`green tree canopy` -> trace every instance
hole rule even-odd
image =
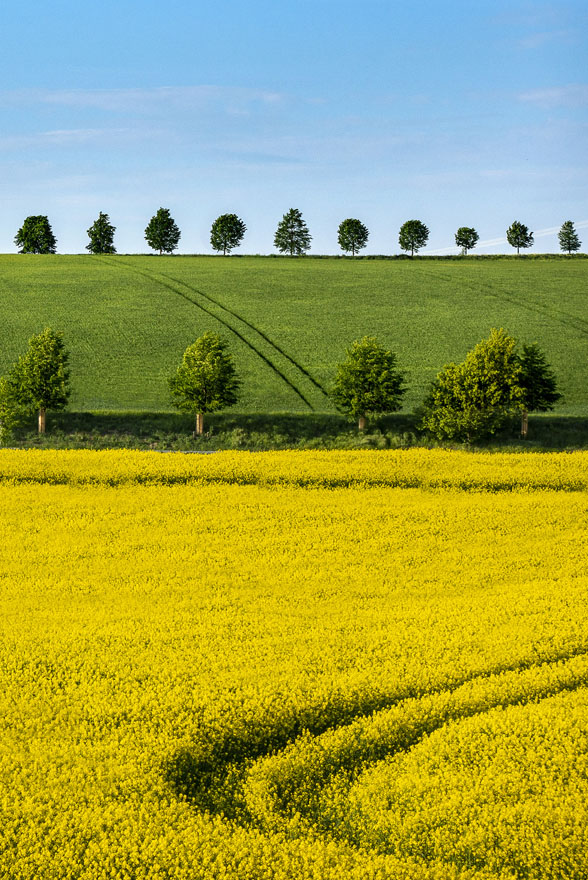
[[[562,226],[558,234],[560,249],[570,254],[579,250],[581,245],[581,242],[578,236],[572,221],[565,221]]]
[[[375,337],[366,336],[356,341],[346,350],[346,360],[339,364],[331,396],[338,409],[358,419],[360,431],[364,428],[368,417],[397,411],[401,408],[402,398],[407,389],[403,386],[404,376],[397,368],[396,356],[379,343]]]
[[[338,229],[338,243],[342,250],[348,253],[351,252],[354,257],[358,250],[365,248],[370,234],[367,228],[360,220],[350,218],[341,222]]]
[[[440,440],[447,439],[474,442],[492,435],[503,426],[510,417],[521,410],[523,393],[520,386],[521,366],[515,350],[516,340],[503,329],[493,329],[488,339],[484,340],[468,353],[463,364],[450,363],[446,365],[436,378],[424,405],[422,427]]]
[[[228,343],[216,333],[208,331],[185,350],[181,363],[176,372],[168,381],[174,404],[179,410],[196,413],[196,425],[195,434],[203,434],[203,414],[213,412],[231,406],[237,402],[240,384],[232,358],[228,350]]]
[[[19,249],[19,252],[25,254],[55,254],[57,242],[47,216],[43,215],[31,215],[26,218],[22,226],[18,231],[15,237],[15,243]]]
[[[475,228],[467,227],[460,227],[455,234],[455,242],[457,246],[461,248],[464,255],[470,250],[474,248],[479,240],[479,236]]]
[[[411,251],[412,257],[418,250],[426,245],[429,235],[429,230],[424,223],[418,220],[408,220],[401,226],[399,234],[399,243],[402,250]]]
[[[86,248],[93,254],[114,254],[116,251],[113,242],[114,233],[116,229],[110,222],[108,214],[100,212],[98,218],[87,231],[90,240]]]
[[[553,409],[562,396],[557,389],[557,381],[554,373],[547,361],[546,356],[536,343],[522,345],[522,353],[519,358],[520,368],[519,382],[522,392],[521,399],[522,411],[521,434],[526,438],[528,431],[528,424],[527,413],[537,411],[545,412]]]
[[[246,231],[245,223],[235,214],[225,214],[218,217],[212,225],[210,241],[214,250],[219,251],[223,251],[224,255],[240,245]]]
[[[169,209],[160,208],[152,218],[145,230],[145,238],[152,249],[158,251],[160,255],[163,253],[171,253],[177,248],[181,235],[179,228],[171,216]]]
[[[310,247],[310,243],[312,239],[307,226],[302,217],[300,210],[296,209],[290,209],[283,217],[278,226],[274,238],[274,246],[282,253],[289,253],[291,256],[304,254]]]
[[[10,372],[8,379],[12,397],[18,405],[29,411],[38,411],[39,417],[38,421],[40,434],[45,432],[46,410],[60,410],[66,407],[70,395],[68,366],[69,356],[64,344],[62,334],[47,328],[41,333],[33,336],[29,341],[28,351],[21,356]]]
[[[509,244],[517,249],[517,254],[519,254],[521,248],[525,249],[534,246],[533,233],[528,230],[528,227],[518,221],[513,221],[506,233],[507,240]]]
[[[14,430],[19,422],[20,408],[14,398],[13,390],[7,378],[0,376],[0,445],[4,444],[12,438]]]

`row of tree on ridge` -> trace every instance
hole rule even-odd
[[[548,411],[561,397],[554,374],[538,344],[523,344],[519,354],[516,340],[504,330],[493,329],[488,337],[473,348],[461,364],[448,363],[436,377],[421,408],[420,428],[440,440],[475,442],[495,434],[513,415],[521,414],[521,436],[527,437],[529,411]],[[7,376],[0,378],[0,442],[9,438],[25,413],[37,412],[39,433],[46,432],[46,411],[66,408],[70,393],[69,357],[61,334],[47,328],[30,339],[28,351],[19,358]],[[330,395],[336,407],[357,421],[359,430],[364,430],[368,419],[400,410],[406,389],[405,374],[398,368],[396,355],[371,336],[365,336],[347,348],[345,360],[338,364]],[[194,436],[204,433],[204,415],[232,406],[238,401],[241,383],[226,340],[209,330],[185,350],[180,364],[168,383],[174,406],[196,416]]]
[[[305,254],[310,248],[312,237],[300,211],[293,208],[284,215],[275,232],[274,245],[280,253],[296,256]],[[14,238],[20,253],[51,254],[56,252],[57,242],[47,216],[43,215],[28,216]],[[161,254],[170,254],[177,249],[181,235],[180,230],[167,208],[159,208],[145,229],[145,238],[150,247]],[[220,215],[212,224],[210,238],[212,249],[227,255],[241,244],[247,228],[243,220],[234,213]],[[93,254],[115,254],[114,235],[116,228],[111,222],[108,214],[102,212],[87,231],[89,242],[85,248]],[[359,219],[349,218],[342,221],[338,228],[338,243],[342,251],[353,256],[366,247],[370,232]],[[427,244],[430,231],[421,220],[408,220],[399,228],[399,240],[400,249],[413,255]],[[506,232],[507,242],[518,251],[534,245],[533,234],[522,222],[514,221]],[[572,221],[563,222],[559,235],[560,250],[570,254],[579,250],[581,243]],[[475,227],[459,227],[455,235],[455,243],[464,256],[479,243],[479,235]]]

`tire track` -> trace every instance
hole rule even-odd
[[[408,752],[433,733],[452,723],[487,714],[496,708],[515,707],[543,701],[559,694],[574,692],[588,685],[588,654],[584,652],[567,661],[547,661],[534,667],[475,677],[463,685],[408,700],[367,716],[359,716],[350,724],[336,730],[330,729],[319,737],[305,736],[282,751],[261,760],[252,767],[245,782],[246,798],[254,821],[267,831],[290,831],[293,819],[298,834],[319,834],[360,846],[361,842],[347,820],[346,798],[341,798],[342,791],[349,792],[365,772],[384,760]],[[338,805],[332,801],[332,785],[337,791]]]
[[[288,354],[276,343],[261,330],[237,313],[227,307],[213,297],[185,282],[159,272],[158,274],[170,280],[187,288],[193,292],[209,301],[225,312],[234,317],[260,336],[269,345],[277,352],[287,360],[309,380],[324,396],[328,398],[328,393],[322,384],[311,375],[309,371]]]
[[[194,299],[178,287],[184,287],[193,293],[201,297],[221,311],[235,318],[255,333],[269,345],[271,349],[286,360],[293,366],[327,398],[328,394],[322,385],[314,379],[309,372],[285,352],[262,331],[209,295],[183,282],[161,273],[151,272],[139,269],[116,257],[116,262],[132,272],[154,281],[187,301],[217,321],[238,338],[252,351],[266,363],[304,403],[312,412],[316,409],[299,387],[292,382],[278,366],[238,330],[224,318]],[[103,257],[103,261],[114,264],[113,260]]]
[[[370,765],[391,754],[410,748],[426,735],[450,721],[487,711],[497,705],[520,704],[588,683],[588,670],[570,685],[563,681],[556,687],[550,682],[542,688],[543,693],[528,687],[515,696],[501,693],[493,702],[487,699],[482,708],[467,705],[459,711],[444,711],[436,718],[429,714],[421,725],[409,721],[405,739],[398,748],[391,748],[389,740],[383,741],[377,727],[386,713],[441,698],[451,702],[460,692],[478,684],[499,684],[509,677],[514,679],[588,657],[586,645],[578,646],[540,658],[528,657],[462,676],[448,686],[434,686],[424,691],[415,686],[399,694],[344,695],[331,704],[328,711],[319,706],[310,706],[297,713],[288,711],[275,718],[250,719],[243,728],[201,730],[199,741],[171,756],[162,767],[164,777],[176,795],[189,801],[198,809],[236,821],[246,827],[253,824],[262,828],[289,822],[291,811],[301,816],[307,812],[304,802],[297,801],[300,781],[303,799],[308,796],[308,779],[312,779],[318,793],[339,772],[349,773],[352,780]],[[372,739],[358,735],[360,728],[374,726],[376,734]],[[341,743],[349,734],[351,744],[361,743],[364,753],[360,756],[345,742]],[[332,833],[332,829],[316,822],[311,823],[321,833]],[[308,768],[304,752],[308,748],[315,759]],[[279,765],[283,758],[287,769],[286,777]]]
[[[572,329],[582,336],[588,336],[588,321],[560,310],[549,310],[497,291],[492,285],[484,282],[475,283],[465,280],[460,280],[460,284],[476,293],[482,292],[498,300],[524,309],[535,314],[555,320]],[[453,281],[445,276],[423,268],[420,274],[451,285]]]

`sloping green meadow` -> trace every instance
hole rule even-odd
[[[326,392],[348,343],[365,334],[374,334],[396,352],[409,386],[404,409],[410,411],[422,399],[428,385],[445,362],[462,359],[466,352],[495,326],[502,326],[522,341],[539,342],[556,372],[564,398],[556,412],[584,417],[588,412],[588,261],[571,258],[440,261],[262,258],[258,257],[40,256],[0,256],[0,372],[4,372],[26,346],[29,337],[47,325],[64,332],[71,354],[73,410],[171,410],[166,381],[187,345],[208,328],[228,336],[243,382],[241,412],[332,412]]]

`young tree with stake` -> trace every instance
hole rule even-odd
[[[467,252],[475,247],[479,240],[479,236],[476,230],[470,227],[460,227],[455,234],[455,242],[457,246],[461,248],[463,256],[467,255]]]
[[[227,350],[229,344],[214,332],[208,331],[185,350],[181,364],[169,381],[169,385],[174,405],[183,411],[195,413],[196,419],[194,436],[201,435],[203,431],[203,418],[205,413],[214,412],[233,405],[237,402],[240,384],[231,356]]]

